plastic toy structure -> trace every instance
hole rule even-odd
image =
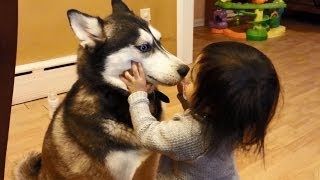
[[[259,41],[266,40],[266,39],[280,36],[284,34],[286,29],[285,27],[280,25],[282,15],[286,6],[285,2],[282,0],[275,0],[272,2],[265,2],[268,0],[251,0],[251,3],[241,0],[240,4],[239,0],[235,2],[231,0],[219,0],[214,4],[221,9],[213,11],[213,19],[210,25],[213,33],[220,33],[230,37],[237,38]],[[247,24],[251,24],[251,28],[246,29],[246,32],[237,32],[228,27],[227,16],[226,10],[233,10],[235,14],[233,18],[236,25],[240,25],[240,16],[250,16],[255,19],[246,22]],[[264,14],[264,10],[268,10],[268,13]]]

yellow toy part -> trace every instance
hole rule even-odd
[[[271,28],[268,32],[268,38],[272,38],[276,37],[283,36],[286,30],[286,27],[284,26],[279,26],[275,28]]]

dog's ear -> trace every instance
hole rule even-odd
[[[133,14],[133,12],[128,8],[126,4],[121,1],[123,0],[112,0],[112,10],[113,14],[120,13],[128,13]]]
[[[72,29],[80,41],[80,45],[84,47],[90,47],[90,48],[94,47],[97,43],[98,42],[102,42],[105,40],[105,36],[103,28],[103,21],[102,19],[98,17],[94,17],[81,12],[73,9],[67,11],[67,13],[70,25]]]

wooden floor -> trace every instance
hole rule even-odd
[[[245,180],[279,180],[320,180],[320,44],[320,26],[309,24],[287,19],[284,23],[287,27],[287,32],[285,36],[261,42],[249,42],[243,41],[261,50],[271,58],[280,76],[282,87],[283,100],[267,135],[265,165],[263,163],[262,159],[251,154],[245,154],[237,151],[237,165],[241,178]],[[41,100],[18,105],[12,107],[11,121],[6,166],[6,170],[5,179],[12,179],[10,172],[16,159],[28,152],[34,150],[40,150],[44,133],[49,122],[46,98]],[[210,34],[209,29],[203,28],[195,28],[194,50],[195,56],[199,52],[201,48],[210,43],[225,40],[232,40],[221,35],[216,35]],[[181,108],[175,98],[176,91],[174,87],[172,88],[161,88],[165,93],[171,97],[171,103],[167,105],[166,117],[170,117],[175,111],[181,111]]]

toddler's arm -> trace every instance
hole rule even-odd
[[[151,115],[149,108],[149,101],[147,97],[147,91],[149,90],[142,65],[138,63],[132,63],[132,73],[125,71],[123,76],[119,76],[127,86],[128,90],[132,93],[128,99],[130,106],[130,112],[133,126],[135,131],[143,146],[147,148],[168,156],[176,160],[192,160],[204,153],[208,146],[204,139],[206,139],[201,135],[202,125],[199,121],[194,120],[190,114],[188,113],[178,116],[171,120],[159,122]]]
[[[200,155],[204,153],[208,145],[204,141],[201,131],[202,125],[197,121],[193,119],[191,115],[186,115],[187,113],[181,115],[174,118],[170,120],[158,122],[151,114],[148,106],[149,102],[147,98],[147,93],[142,91],[137,92],[133,93],[129,96],[128,101],[130,105],[130,111],[133,125],[138,137],[144,146],[149,149],[153,150],[166,155],[176,160],[190,160],[194,159]]]

